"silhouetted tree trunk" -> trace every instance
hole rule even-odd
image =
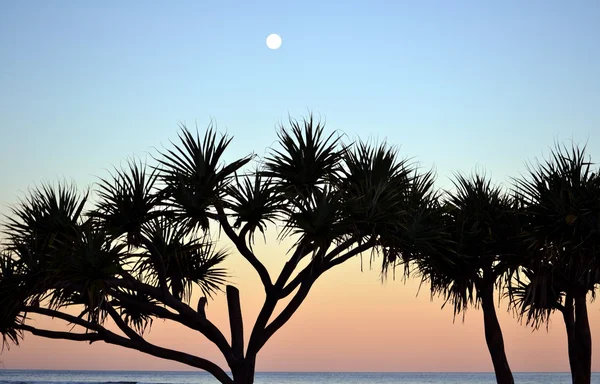
[[[495,310],[493,294],[494,290],[493,285],[488,285],[481,290],[481,300],[484,317],[485,338],[493,363],[496,379],[498,384],[514,384],[514,380],[505,352],[502,332]]]
[[[244,359],[236,368],[232,368],[232,372],[234,384],[253,384],[254,382],[255,368],[256,358],[254,357]]]
[[[571,295],[567,294],[566,296],[564,308],[561,309],[566,328],[568,345],[568,351],[569,361],[572,378],[572,382],[576,384],[576,380],[577,372],[581,370],[577,366],[581,364],[578,358],[578,351],[576,347],[576,342],[574,328],[575,317],[574,316],[574,307],[573,303],[574,299]]]
[[[581,366],[581,372],[577,384],[589,384],[591,381],[591,368],[592,346],[591,332],[587,310],[587,292],[575,298],[575,330],[578,348],[580,352]]]
[[[573,384],[591,384],[591,363],[592,345],[591,334],[587,310],[587,294],[581,294],[575,297],[571,295],[567,295],[563,312],[563,316],[567,331],[569,359]]]
[[[229,284],[226,289],[231,335],[232,340],[231,345],[235,361],[230,367],[234,384],[253,384],[255,371],[256,355],[244,356],[243,316],[242,316],[239,290]]]

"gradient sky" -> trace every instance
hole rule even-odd
[[[555,139],[587,142],[591,156],[600,159],[600,3],[596,1],[344,1],[166,1],[1,1],[0,5],[0,213],[35,183],[65,178],[85,187],[132,154],[143,157],[175,138],[179,122],[205,127],[213,117],[220,128],[235,137],[229,157],[253,151],[260,154],[276,140],[275,126],[290,115],[300,118],[310,110],[326,119],[328,128],[346,133],[351,138],[385,138],[401,147],[402,153],[438,170],[440,186],[447,188],[452,171],[486,169],[499,183],[526,170],[523,161],[545,155]],[[259,357],[258,370],[329,371],[490,371],[492,367],[485,345],[480,311],[468,311],[464,325],[459,319],[453,324],[451,310],[440,310],[441,301],[430,302],[426,291],[416,298],[417,282],[389,281],[382,286],[376,268],[361,274],[359,258],[325,275],[293,319],[269,342]],[[28,336],[22,345],[0,355],[6,368],[121,369],[186,369],[181,365],[110,346],[38,339]],[[536,332],[517,323],[501,304],[499,311],[509,360],[514,371],[568,371],[566,337],[561,319],[555,318],[549,329]],[[177,327],[157,322],[150,339],[207,357],[219,354],[198,336]],[[229,261],[235,281],[241,288],[246,323],[253,323],[261,299],[256,277],[238,257]],[[281,266],[286,246],[272,242],[258,250],[271,269]],[[207,307],[210,318],[225,326],[226,309],[222,296]],[[589,309],[593,335],[600,335],[600,306],[595,302]],[[267,49],[264,38],[271,33],[281,34],[284,43],[277,52]],[[593,370],[600,370],[600,342],[594,343]]]

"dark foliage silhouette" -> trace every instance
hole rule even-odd
[[[111,178],[101,179],[96,189],[97,202],[66,184],[41,186],[15,207],[4,228],[6,238],[1,259],[0,294],[0,331],[6,344],[17,343],[27,333],[48,338],[93,342],[101,341],[179,362],[208,371],[222,383],[253,383],[257,355],[266,342],[285,324],[304,301],[316,280],[330,269],[364,252],[380,252],[391,258],[418,252],[419,245],[430,246],[438,235],[426,224],[434,194],[430,173],[419,173],[415,165],[399,158],[395,149],[386,145],[375,146],[360,142],[344,146],[335,134],[326,135],[323,126],[311,117],[301,121],[290,120],[290,127],[279,129],[279,143],[264,160],[247,155],[225,163],[225,152],[232,140],[209,127],[203,135],[183,127],[177,142],[157,156],[155,167],[132,161],[127,169],[115,171]],[[222,368],[204,358],[151,344],[143,336],[155,318],[173,321],[199,332],[218,347],[231,371],[231,376]],[[264,287],[265,300],[245,346],[244,327],[239,290],[229,283],[222,261],[233,256],[245,260],[255,269]],[[278,275],[271,275],[253,248],[256,232],[264,233],[272,223],[279,224],[279,236],[295,239],[292,249],[280,252],[287,261]],[[208,298],[224,289],[229,310],[230,340],[209,320],[204,309]],[[28,320],[30,314],[54,318],[75,326],[67,332],[43,329]],[[229,256],[215,246],[217,235],[225,236],[235,247]],[[192,289],[198,289],[203,295],[195,306],[190,303]],[[107,321],[117,325],[119,332],[108,330]],[[275,308],[283,300],[288,301],[278,313]],[[81,311],[79,317],[71,314],[73,308]],[[249,171],[255,159],[256,171]]]

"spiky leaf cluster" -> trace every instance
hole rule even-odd
[[[55,186],[46,184],[34,190],[14,207],[4,226],[5,240],[0,279],[2,310],[0,326],[5,341],[17,342],[21,334],[23,322],[28,309],[42,307],[57,311],[70,307],[80,308],[80,317],[93,324],[102,324],[108,316],[110,306],[117,309],[125,322],[141,333],[145,330],[163,304],[155,299],[168,294],[179,300],[188,301],[195,285],[204,296],[210,296],[220,289],[228,277],[221,265],[227,255],[217,248],[210,234],[208,220],[214,218],[215,206],[224,206],[226,192],[240,167],[248,161],[248,157],[223,166],[223,154],[230,141],[227,137],[218,138],[213,129],[209,128],[203,139],[183,127],[179,143],[164,153],[156,168],[135,161],[98,182],[93,201],[88,199],[88,194],[80,195],[73,186],[60,183]],[[159,287],[151,296],[147,291]]]
[[[516,245],[519,241],[520,228],[517,211],[515,210],[513,198],[499,186],[494,186],[486,176],[478,174],[468,177],[458,173],[454,180],[454,190],[448,191],[440,204],[442,212],[437,218],[448,233],[449,239],[446,247],[437,247],[438,254],[431,252],[415,259],[415,268],[423,281],[429,284],[432,295],[440,295],[444,300],[444,305],[451,304],[455,315],[465,310],[471,305],[479,305],[481,298],[480,291],[493,289],[503,276],[509,271],[515,270],[519,265],[519,249]]]
[[[586,154],[586,146],[580,147],[574,144],[570,148],[557,142],[546,160],[529,166],[527,175],[515,180],[515,189],[521,204],[521,214],[524,227],[522,235],[523,243],[527,248],[526,257],[522,262],[524,273],[511,281],[508,294],[519,315],[525,318],[527,323],[535,327],[548,322],[552,312],[558,309],[564,310],[564,305],[571,305],[565,301],[565,297],[586,296],[588,292],[595,293],[595,289],[600,280],[600,176],[598,169],[594,170],[593,165]]]
[[[280,237],[294,237],[297,248],[295,265],[305,256],[312,255],[314,277],[357,253],[347,252],[351,249],[382,251],[391,265],[400,260],[413,260],[419,256],[445,257],[439,248],[447,246],[449,240],[442,218],[445,214],[433,185],[433,172],[421,172],[415,163],[399,157],[397,149],[386,144],[375,145],[360,141],[352,145],[344,145],[337,133],[325,134],[324,125],[310,117],[301,121],[291,120],[288,128],[283,127],[278,131],[279,142],[253,169],[247,167],[253,156],[239,156],[229,160],[226,153],[232,138],[218,135],[212,125],[202,134],[182,127],[178,141],[159,153],[155,167],[134,161],[99,181],[90,198],[65,185],[45,186],[34,191],[15,208],[5,228],[8,266],[0,281],[6,287],[18,286],[21,294],[5,297],[15,310],[2,319],[2,334],[14,341],[20,336],[22,315],[40,306],[56,310],[74,306],[81,310],[79,318],[91,324],[101,324],[109,317],[119,324],[116,314],[138,333],[146,331],[154,318],[179,316],[165,308],[190,316],[178,303],[189,303],[194,286],[207,298],[218,291],[227,280],[226,270],[221,266],[226,254],[217,248],[214,227],[226,230],[240,251],[248,250],[241,242],[252,244],[256,232],[265,233],[268,225],[277,225]]]

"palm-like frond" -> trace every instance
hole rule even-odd
[[[48,274],[48,270],[60,260],[59,252],[70,247],[69,242],[76,238],[78,229],[83,223],[82,211],[87,199],[87,194],[80,197],[74,187],[61,183],[54,187],[46,185],[34,190],[16,206],[12,208],[13,216],[8,218],[4,231],[7,236],[7,249],[19,260],[19,264],[28,280],[33,281],[43,280]]]
[[[388,254],[383,260],[383,272],[385,273],[390,266],[394,266],[397,260],[401,260],[401,264],[405,264],[405,272],[409,274],[409,263],[415,260],[438,259],[442,258],[446,262],[452,264],[452,260],[447,258],[449,251],[455,247],[448,228],[448,213],[446,208],[441,202],[440,192],[434,186],[435,177],[432,171],[422,172],[414,170],[411,179],[411,184],[405,198],[404,212],[397,226],[398,232],[391,239],[390,247],[387,248]],[[385,236],[382,240],[382,245],[387,245]]]
[[[22,339],[23,333],[17,328],[25,321],[24,317],[20,312],[19,306],[23,304],[26,296],[26,291],[18,262],[13,257],[9,252],[2,252],[0,255],[0,308],[3,308],[0,312],[0,333],[2,336],[2,349],[8,347],[12,344],[18,345],[20,339]]]
[[[153,318],[154,314],[150,311],[146,311],[141,308],[147,305],[159,305],[161,304],[146,294],[135,291],[128,290],[124,290],[119,294],[123,295],[128,299],[138,304],[139,305],[130,305],[124,302],[116,301],[116,305],[118,306],[119,312],[125,323],[135,330],[138,334],[143,335],[145,331],[149,329],[153,322]]]
[[[477,173],[471,178],[458,174],[455,181],[456,192],[449,194],[448,202],[452,208],[452,212],[456,215],[455,219],[457,244],[460,252],[472,256],[476,256],[484,266],[493,264],[506,254],[507,250],[519,235],[519,228],[515,227],[517,212],[513,210],[513,204],[510,196],[498,186],[493,186],[488,178]]]
[[[411,175],[413,168],[403,159],[399,159],[395,149],[384,144],[375,146],[360,142],[351,149],[345,152],[340,176],[336,186],[342,195],[346,208],[345,216],[347,221],[354,227],[354,231],[361,236],[380,236],[384,238],[390,238],[397,235],[399,228],[398,224],[403,222],[410,208],[408,198],[412,184]]]
[[[598,254],[600,247],[600,176],[598,170],[594,172],[585,152],[586,147],[578,148],[575,144],[570,148],[556,144],[548,160],[529,167],[528,176],[516,180],[516,192],[524,202],[523,214],[528,223],[525,239],[531,251],[531,257],[548,261],[575,287],[586,290],[592,289],[593,285],[599,283],[600,264]]]
[[[267,223],[274,223],[278,217],[281,210],[281,202],[279,197],[276,193],[274,184],[270,178],[262,177],[259,172],[256,172],[253,179],[248,176],[241,178],[236,175],[236,182],[231,184],[227,190],[229,201],[228,207],[232,210],[235,218],[234,227],[239,228],[244,222],[248,227],[251,243],[253,242],[253,237],[256,230],[258,230],[264,235],[266,229]]]
[[[451,304],[455,318],[458,314],[463,313],[471,306],[477,306],[480,299],[475,281],[477,281],[478,273],[462,258],[457,255],[453,257],[447,254],[445,259],[435,258],[431,258],[428,260],[418,259],[417,264],[418,272],[421,277],[421,283],[429,283],[430,287],[431,297],[438,296],[444,300],[442,307]]]
[[[165,203],[175,217],[193,227],[199,226],[208,231],[211,216],[210,207],[223,202],[227,186],[238,170],[250,161],[250,155],[226,165],[221,164],[225,150],[232,140],[224,135],[218,140],[215,130],[210,125],[202,139],[199,134],[193,135],[186,127],[182,126],[179,145],[174,145],[174,148],[163,153],[163,159],[159,159],[160,169],[159,176],[166,186],[163,191],[167,199]]]
[[[0,279],[8,279],[23,273],[23,265],[21,261],[15,256],[15,252],[4,249],[5,250],[0,251]]]
[[[143,237],[143,243],[147,253],[142,255],[140,262],[136,268],[140,276],[146,276],[150,278],[150,283],[157,286],[160,284],[160,276],[164,273],[165,278],[174,296],[178,298],[189,299],[193,282],[197,284],[204,295],[210,296],[220,288],[226,281],[227,271],[219,266],[225,259],[225,253],[217,250],[212,242],[205,237],[193,237],[194,232],[190,232],[189,227],[179,222],[175,222],[167,217],[161,217],[152,220],[144,226]]]
[[[201,239],[202,246],[186,258],[180,261],[180,267],[183,272],[183,277],[186,279],[190,292],[192,283],[196,284],[200,289],[203,296],[212,297],[213,294],[221,290],[227,281],[228,274],[226,269],[221,266],[228,254],[223,250],[218,250],[213,242],[208,239]]]
[[[70,236],[72,232],[81,222],[83,208],[87,200],[87,194],[80,197],[74,187],[61,183],[56,187],[45,184],[31,192],[28,197],[23,200],[16,206],[11,209],[13,215],[7,218],[4,232],[8,237],[9,244],[18,244],[22,243],[29,244],[33,242],[52,244],[52,242],[65,236]]]
[[[282,127],[278,133],[280,149],[273,149],[271,154],[265,160],[265,168],[262,175],[273,180],[276,184],[280,192],[292,199],[296,196],[309,196],[320,186],[329,181],[328,178],[335,174],[338,168],[345,149],[339,147],[339,138],[335,137],[335,132],[327,136],[324,133],[324,125],[314,120],[312,114],[301,122],[290,119],[290,130]]]
[[[2,350],[5,348],[10,348],[10,344],[18,345],[20,340],[23,338],[23,331],[19,327],[25,320],[25,316],[21,313],[17,302],[13,300],[9,301],[2,296],[6,295],[3,292],[0,296],[0,306],[1,304],[3,309],[0,315],[0,334],[2,337]],[[6,290],[7,288],[5,284],[0,283],[0,290]]]
[[[48,296],[50,308],[58,308],[73,305],[84,305],[90,321],[98,323],[103,320],[104,303],[107,297],[108,286],[107,281],[115,277],[123,275],[124,271],[123,266],[126,255],[123,251],[125,245],[112,243],[106,232],[89,227],[84,227],[78,237],[69,243],[69,247],[60,253],[60,261],[48,272],[48,279],[38,282],[42,289],[51,290]]]
[[[154,189],[159,173],[155,170],[148,172],[145,165],[132,160],[129,164],[128,169],[117,170],[111,179],[100,178],[98,194],[99,200],[95,210],[89,215],[99,221],[101,226],[114,238],[127,234],[127,240],[130,245],[139,246],[142,224],[161,213],[155,209],[161,203],[161,195]]]
[[[348,234],[348,228],[347,223],[344,219],[344,205],[339,192],[328,187],[321,189],[316,189],[308,198],[292,200],[287,213],[287,218],[284,229],[281,234],[283,236],[297,236],[299,240],[296,244],[304,243],[311,244],[316,248],[319,247],[326,249],[333,243]]]
[[[472,305],[478,306],[481,298],[480,289],[490,290],[499,282],[498,278],[504,275],[512,268],[517,268],[520,260],[513,253],[518,249],[513,244],[518,241],[520,228],[515,221],[517,216],[511,198],[498,186],[494,186],[485,175],[475,174],[469,178],[457,173],[454,182],[455,190],[446,193],[445,201],[435,210],[436,214],[429,214],[430,220],[424,228],[438,228],[438,232],[448,234],[447,238],[441,237],[436,243],[436,238],[432,236],[434,247],[418,247],[425,250],[414,258],[415,266],[423,281],[430,284],[432,295],[438,295],[444,298],[444,304],[452,304],[455,316]],[[432,205],[437,200],[433,198]]]
[[[560,283],[549,268],[544,268],[537,271],[528,269],[524,269],[521,276],[515,279],[514,283],[509,285],[505,296],[509,298],[510,304],[520,319],[525,319],[526,323],[537,329],[544,323],[548,324],[551,314],[562,304],[563,298],[562,290]]]

